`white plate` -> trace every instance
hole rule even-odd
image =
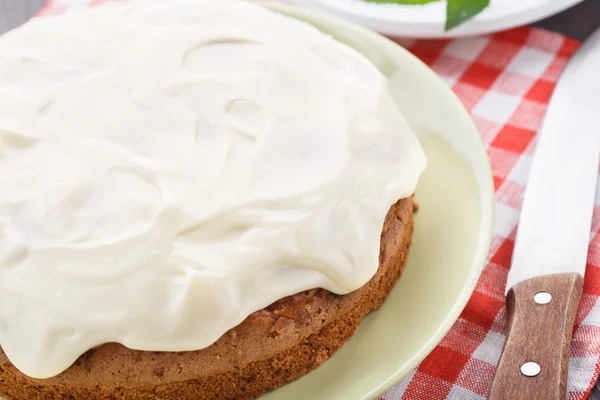
[[[381,308],[367,316],[361,323],[356,333],[333,357],[309,374],[264,396],[261,400],[374,400],[404,377],[424,359],[452,327],[472,294],[486,260],[491,238],[494,213],[494,193],[492,173],[485,149],[476,128],[462,104],[449,87],[429,68],[408,51],[382,36],[342,20],[304,9],[278,6],[273,9],[308,22],[361,52],[373,62],[388,79],[389,88],[399,108],[419,138],[428,157],[428,166],[417,187],[416,198],[421,207],[415,218],[415,229],[408,264],[401,278]]]
[[[581,2],[583,0],[491,0],[490,6],[477,16],[454,29],[444,32],[446,1],[442,1],[421,5],[377,4],[367,2],[363,0],[291,0],[295,4],[327,12],[357,23],[384,34],[405,37],[426,38],[457,37],[490,33],[528,24],[549,17]]]

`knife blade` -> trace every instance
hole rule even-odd
[[[489,394],[487,399],[565,399],[570,345],[575,317],[583,286],[600,158],[600,111],[598,97],[600,90],[600,29],[588,38],[566,66],[552,95],[538,139],[525,192],[506,289],[506,307],[508,319],[508,333]]]

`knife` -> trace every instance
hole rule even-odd
[[[600,29],[589,37],[567,65],[559,80],[552,97],[538,139],[525,192],[506,289],[506,307],[508,319],[508,333],[488,397],[489,400],[539,399],[544,400],[565,399],[571,339],[577,309],[583,286],[600,156]]]

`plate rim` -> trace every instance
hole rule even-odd
[[[492,12],[500,6],[494,6],[492,0],[489,8],[460,26],[448,32],[443,30],[444,22],[440,20],[432,21],[416,21],[407,19],[403,20],[391,17],[368,15],[353,11],[351,6],[345,7],[336,7],[326,4],[327,0],[291,0],[294,5],[326,13],[343,18],[386,35],[418,39],[442,39],[457,38],[489,34],[530,24],[557,14],[580,3],[585,0],[553,0],[537,1],[529,8],[518,10],[508,13],[499,14]]]
[[[446,92],[446,96],[456,110],[470,127],[468,134],[477,145],[479,153],[483,154],[485,161],[485,180],[490,190],[486,192],[480,181],[477,182],[481,196],[482,214],[479,240],[472,267],[459,295],[449,313],[434,335],[428,340],[428,344],[412,357],[405,373],[400,369],[379,384],[359,400],[376,399],[393,387],[431,353],[455,324],[474,292],[482,272],[487,264],[487,260],[492,241],[495,216],[495,191],[493,183],[493,173],[487,150],[478,129],[466,108],[450,87],[426,64],[405,48],[386,37],[374,31],[352,22],[333,15],[291,4],[286,4],[276,1],[265,1],[260,4],[273,11],[280,12],[293,18],[302,20],[314,26],[314,22],[321,22],[348,30],[357,32],[371,40],[380,42],[386,53],[390,51],[400,51],[423,69],[423,73],[428,74],[429,78],[436,81],[441,91]],[[484,208],[486,201],[486,196],[488,209],[487,218]],[[466,159],[465,155],[460,156]],[[469,160],[469,165],[473,165]]]

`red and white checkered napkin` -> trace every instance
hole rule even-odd
[[[444,339],[416,369],[382,397],[386,400],[409,399],[456,399],[467,400],[484,399],[490,387],[505,338],[506,328],[506,316],[504,306],[504,292],[523,196],[533,152],[536,134],[542,122],[546,108],[558,78],[566,63],[579,46],[578,42],[548,31],[529,28],[519,28],[489,36],[448,41],[416,41],[402,44],[425,62],[450,85],[469,111],[479,130],[488,152],[493,171],[496,194],[496,218],[488,261],[475,291],[458,320]],[[596,381],[600,368],[600,190],[596,198],[583,296],[578,310],[569,363],[568,399],[582,399],[588,396]]]
[[[424,361],[395,387],[381,397],[385,400],[435,400],[439,399],[468,400],[484,399],[489,389],[502,348],[506,331],[506,316],[504,308],[504,289],[511,258],[519,215],[537,131],[540,127],[549,99],[562,69],[578,47],[580,43],[560,35],[537,29],[519,28],[490,36],[446,41],[417,41],[401,43],[430,66],[450,85],[471,114],[487,147],[492,166],[496,191],[496,220],[489,258],[475,291],[460,317],[448,334]],[[600,190],[597,195],[583,296],[579,307],[569,363],[568,396],[570,400],[586,398],[598,377],[600,367]],[[59,4],[52,1],[42,10],[43,14],[59,13],[70,0],[64,0]],[[98,4],[105,0],[76,0],[80,4]]]

